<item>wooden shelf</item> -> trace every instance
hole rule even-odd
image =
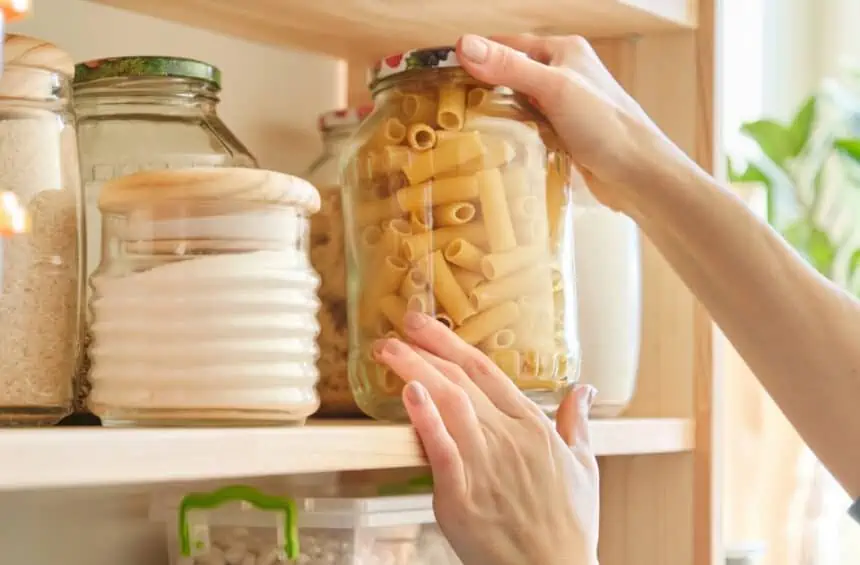
[[[33,430],[7,430],[0,433],[0,491],[166,482],[283,475],[305,473],[422,466],[424,462],[412,429],[405,425],[389,425],[358,421],[314,421],[305,427],[256,429],[137,429],[61,428]],[[617,419],[592,421],[593,440],[598,455],[651,454],[685,451],[694,448],[694,424],[685,419]]]
[[[528,31],[584,34],[593,37],[608,37],[692,27],[696,24],[696,2],[691,0],[533,0],[529,2],[514,0],[441,0],[403,3],[378,0],[92,0],[97,2],[262,43],[300,48],[364,62],[411,48],[448,45],[464,32],[483,34],[515,33]]]

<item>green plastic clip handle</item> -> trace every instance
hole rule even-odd
[[[207,493],[189,493],[182,500],[179,507],[179,532],[180,548],[182,555],[189,556],[191,552],[190,534],[188,520],[188,512],[199,509],[206,510],[211,510],[229,502],[246,502],[263,511],[277,511],[283,513],[283,523],[285,541],[283,549],[288,559],[293,560],[299,556],[299,541],[297,519],[297,510],[295,501],[289,498],[267,495],[252,487],[240,485],[226,487]]]

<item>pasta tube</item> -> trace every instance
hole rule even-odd
[[[551,287],[551,281],[547,266],[539,265],[529,269],[521,271],[504,278],[483,283],[477,286],[470,294],[472,305],[479,311],[484,311],[506,301],[514,299],[543,290],[548,291]]]
[[[477,199],[479,195],[479,180],[476,175],[471,175],[433,180],[400,189],[396,193],[397,204],[401,210],[409,212],[421,211],[428,207],[432,207],[461,202],[467,200]]]
[[[406,127],[397,117],[392,117],[384,120],[381,127],[377,128],[374,133],[365,145],[365,148],[378,148],[393,145],[397,145],[404,141],[406,134]]]
[[[455,330],[456,334],[469,344],[475,345],[486,339],[496,332],[514,323],[519,316],[519,307],[515,301],[506,301],[475,315]]]
[[[402,243],[405,238],[412,234],[412,230],[410,224],[405,220],[398,218],[382,223],[382,235],[379,247],[383,252],[389,255],[399,255],[402,248]]]
[[[482,274],[483,270],[482,262],[485,257],[484,252],[466,240],[462,239],[455,239],[444,248],[444,255],[446,260],[453,264],[470,271]]]
[[[410,93],[405,95],[401,102],[401,112],[406,122],[410,124],[415,123],[426,123],[430,124],[435,123],[436,105],[433,99],[423,95]]]
[[[404,335],[404,319],[407,309],[407,302],[401,296],[394,294],[389,294],[379,299],[379,308],[381,312],[392,326],[400,333]]]
[[[480,272],[489,280],[495,280],[506,276],[539,262],[545,258],[546,250],[539,246],[521,246],[506,252],[489,254],[482,257],[480,261]]]
[[[467,202],[457,202],[449,204],[441,205],[433,209],[433,221],[434,225],[443,226],[459,225],[467,223],[474,219],[477,212],[474,204]]]
[[[489,106],[491,102],[491,91],[488,89],[480,87],[469,89],[467,96],[467,107],[471,110],[477,110]]]
[[[480,343],[478,346],[483,351],[487,352],[500,349],[508,349],[514,345],[516,338],[515,333],[510,329],[505,328],[497,331],[492,334]]]
[[[475,175],[478,180],[478,192],[487,235],[487,239],[490,249],[495,253],[506,251],[515,247],[517,242],[501,175],[498,169],[484,170]]]
[[[422,294],[426,292],[428,287],[428,280],[423,271],[417,268],[412,268],[404,278],[400,287],[400,295],[407,299],[413,295],[418,294]]]
[[[401,146],[386,146],[379,151],[375,156],[375,164],[374,173],[382,175],[392,174],[400,170],[409,162],[410,156],[409,148]]]
[[[485,152],[478,132],[470,132],[461,136],[456,137],[444,143],[438,143],[435,149],[413,154],[411,160],[401,169],[411,185],[419,184],[442,173],[450,171],[463,164],[480,157]]]
[[[467,319],[475,314],[475,310],[472,306],[466,294],[457,282],[441,251],[435,251],[432,256],[432,278],[434,296],[438,302],[457,325],[462,325]]]
[[[452,319],[447,314],[443,313],[436,313],[435,319],[444,325],[449,329],[454,329],[454,323]]]
[[[465,225],[445,227],[412,235],[405,238],[403,242],[403,254],[407,260],[413,261],[436,250],[442,249],[455,239],[463,239],[479,247],[484,245],[488,239],[483,223],[472,222]]]
[[[458,283],[466,294],[469,295],[477,286],[485,281],[484,277],[479,273],[466,270],[452,264],[451,269],[453,274]]]
[[[397,215],[398,206],[397,201],[394,197],[383,199],[357,203],[354,216],[355,222],[359,227],[365,226],[369,224],[377,224],[385,220]]]
[[[408,311],[416,311],[431,314],[433,303],[428,294],[414,294],[408,298],[406,307]]]
[[[522,363],[520,353],[516,350],[506,349],[489,352],[489,357],[504,373],[512,379],[516,379],[520,377]]]
[[[437,122],[440,128],[447,130],[458,131],[462,129],[465,119],[466,97],[466,92],[463,85],[449,83],[442,85],[439,89],[439,101],[437,109]]]
[[[423,210],[417,211],[410,213],[410,223],[413,234],[421,233],[430,231],[432,228],[432,214],[425,209]]]
[[[408,146],[417,151],[425,151],[434,147],[436,143],[436,133],[434,129],[425,123],[416,123],[411,125],[407,129],[406,139]]]
[[[465,175],[473,174],[481,170],[497,168],[501,167],[512,161],[516,156],[516,151],[512,145],[505,140],[501,138],[484,134],[481,134],[481,138],[483,149],[482,155],[459,165],[452,170],[450,174]]]

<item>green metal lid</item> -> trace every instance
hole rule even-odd
[[[159,56],[125,56],[90,60],[76,65],[74,83],[78,85],[107,78],[146,77],[168,77],[194,79],[208,81],[220,89],[221,83],[221,72],[216,66],[200,61],[186,58]]]

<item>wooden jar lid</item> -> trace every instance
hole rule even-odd
[[[68,77],[74,76],[74,61],[70,55],[49,42],[39,39],[22,35],[8,34],[5,39],[3,57],[5,66],[16,65],[42,68],[60,73]]]
[[[122,213],[147,206],[168,204],[172,202],[203,202],[207,201],[261,203],[296,206],[310,214],[317,212],[320,206],[320,196],[316,189],[305,180],[285,174],[261,169],[237,168],[192,168],[141,172],[117,178],[107,182],[103,185],[98,208],[105,213]]]

